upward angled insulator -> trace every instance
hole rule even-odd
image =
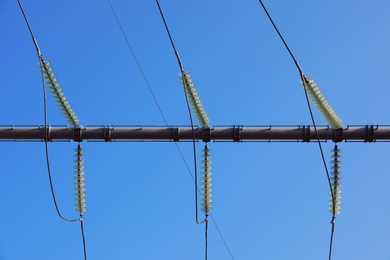
[[[77,127],[79,120],[77,116],[73,110],[70,104],[61,88],[49,61],[42,61],[40,64],[42,70],[46,81],[48,86],[51,90],[52,94],[67,120],[69,124],[73,124],[72,125]]]
[[[76,210],[81,213],[86,211],[85,187],[84,168],[83,150],[80,145],[79,143],[77,149],[75,149],[76,154],[75,155],[76,158],[74,162],[75,162],[75,192]]]
[[[337,129],[342,127],[342,121],[338,116],[326,99],[312,77],[305,77],[304,84],[305,87],[309,96],[321,114],[325,119],[331,127]]]
[[[211,151],[206,144],[203,150],[202,151],[203,153],[202,158],[203,156],[202,165],[202,189],[201,187],[202,195],[202,204],[201,202],[202,209],[206,214],[210,212],[212,209],[212,185],[211,158]]]
[[[332,148],[332,159],[334,159],[330,162],[332,163],[331,170],[332,168],[331,177],[331,185],[333,193],[333,197],[331,193],[330,198],[329,211],[332,213],[336,214],[340,214],[341,192],[341,160],[340,161],[341,155],[341,151],[336,144],[333,150]]]
[[[180,78],[186,94],[190,104],[199,124],[203,126],[208,126],[209,122],[209,119],[198,94],[192,80],[191,76],[189,72],[184,72],[182,76],[182,73],[179,74],[179,78]]]

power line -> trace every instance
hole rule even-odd
[[[335,201],[333,192],[333,188],[332,186],[328,169],[324,156],[322,147],[318,133],[317,128],[312,110],[310,103],[307,89],[306,84],[310,82],[305,76],[300,66],[282,35],[278,29],[267,9],[261,0],[259,0],[262,7],[280,38],[284,45],[294,62],[299,72],[302,83],[304,87],[304,91],[306,100],[310,114],[310,115],[314,128],[317,138],[320,152],[323,164],[325,170],[328,183],[332,198],[333,205]],[[333,210],[331,223],[332,224],[331,231],[329,254],[329,260],[331,260],[333,240],[334,230],[334,225],[335,213]]]
[[[52,179],[50,163],[49,156],[48,139],[47,116],[47,96],[45,82],[45,76],[44,70],[46,65],[39,47],[36,39],[34,35],[31,27],[23,8],[20,0],[18,0],[19,6],[29,30],[31,36],[36,49],[40,66],[41,78],[42,85],[43,89],[43,95],[44,117],[44,126],[45,132],[44,136],[45,140],[45,155],[48,175],[50,186],[51,193],[55,208],[57,213],[60,218],[68,222],[73,222],[80,221],[81,225],[81,230],[83,245],[84,259],[87,260],[86,250],[86,246],[84,230],[84,223],[82,218],[82,214],[80,214],[80,218],[76,219],[69,219],[63,216],[60,211],[58,205],[56,198],[55,193],[54,187]]]

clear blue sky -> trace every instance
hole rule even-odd
[[[160,1],[185,67],[191,74],[213,125],[303,125],[311,122],[299,76],[295,67],[257,1]],[[213,158],[213,215],[234,259],[327,259],[331,216],[328,210],[329,190],[317,143],[211,143]],[[204,226],[195,224],[193,184],[191,177],[174,143],[122,143],[82,142],[85,151],[87,210],[84,215],[88,255],[92,260],[117,259],[204,259]],[[388,32],[390,21],[390,4],[385,1],[308,1],[264,1],[306,74],[313,76],[331,104],[343,121],[343,126],[361,124],[390,124],[389,99],[390,38]],[[106,1],[54,1],[42,0],[22,2],[45,59],[50,60],[64,91],[83,125],[165,125]],[[0,188],[0,259],[84,259],[79,224],[65,222],[57,217],[51,197],[45,162],[44,144],[36,142],[2,142],[1,146],[2,164]],[[341,213],[336,220],[333,260],[390,259],[390,164],[388,143],[341,143],[343,183]],[[43,124],[43,94],[36,52],[16,1],[2,0],[0,4],[0,33],[1,37],[0,82],[0,124]],[[189,121],[182,90],[178,78],[179,69],[154,0],[144,1],[111,1],[169,125],[188,125]],[[73,156],[76,143],[50,143],[50,159],[57,198],[62,213],[69,218],[75,218],[73,187]],[[209,259],[231,259],[215,225],[210,222],[209,237]],[[48,101],[48,124],[65,125],[66,121],[50,95]],[[192,146],[189,142],[178,144],[188,165],[193,173]],[[322,144],[329,164],[333,142]],[[317,124],[327,124],[315,110]],[[203,144],[197,143],[198,152]]]

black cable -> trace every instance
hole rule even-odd
[[[214,218],[212,214],[210,212],[209,214],[215,226],[216,227],[219,234],[222,239],[223,242],[230,255],[231,259],[235,260],[234,259],[234,258],[224,238]]]
[[[198,215],[198,196],[197,169],[196,148],[196,143],[194,131],[194,125],[190,106],[185,87],[187,85],[185,81],[188,79],[185,75],[184,67],[174,43],[173,39],[172,38],[159,2],[156,0],[157,5],[162,19],[167,33],[169,38],[176,57],[179,65],[182,77],[184,88],[183,86],[184,94],[188,111],[189,114],[191,127],[193,140],[192,139],[193,148],[194,170],[195,178],[194,176],[195,182],[195,205],[196,211],[195,209],[196,217],[196,224],[200,224],[205,222],[205,220],[199,222]]]
[[[334,205],[335,199],[333,194],[333,190],[328,169],[324,155],[318,132],[313,113],[311,107],[306,87],[307,80],[299,64],[290,49],[277,27],[266,8],[262,1],[263,0],[259,0],[260,3],[277,33],[279,36],[294,62],[299,72],[304,89],[305,96],[309,111],[314,128],[317,141],[321,155],[322,160],[325,170],[328,182],[329,188],[331,193],[333,205],[332,216],[331,225],[332,223],[332,228],[330,240],[329,256],[329,260],[331,260],[332,249],[333,241],[334,230],[335,210]]]
[[[209,259],[208,258],[208,215],[206,212],[205,219],[205,260]]]
[[[52,179],[50,163],[49,156],[49,150],[48,146],[49,138],[49,132],[50,128],[47,127],[47,98],[46,89],[44,81],[44,74],[42,70],[42,65],[41,67],[41,76],[43,89],[44,105],[44,119],[45,139],[45,151],[46,163],[48,175],[52,197],[56,211],[59,217],[64,220],[70,222],[75,222],[79,220],[80,219],[70,219],[63,217],[59,209],[56,198]],[[40,63],[42,63],[44,59],[40,59]]]
[[[86,242],[85,236],[84,225],[83,215],[84,214],[80,213],[80,223],[82,236],[83,248],[84,256],[84,260],[87,260]]]
[[[48,174],[50,185],[51,192],[53,200],[57,213],[61,219],[62,219],[69,222],[74,222],[80,220],[78,219],[73,219],[73,220],[63,217],[60,211],[57,203],[53,185],[50,167],[49,156],[48,141],[49,130],[47,127],[47,107],[46,90],[44,80],[44,74],[42,68],[44,63],[45,63],[43,59],[42,54],[39,47],[29,22],[23,8],[21,3],[20,0],[18,0],[18,2],[19,6],[29,30],[31,36],[35,47],[37,52],[39,62],[40,66],[41,78],[43,88],[44,106],[44,117],[45,139],[45,146],[46,162]]]
[[[45,141],[45,153],[47,169],[50,186],[52,198],[55,206],[56,211],[59,217],[64,220],[68,222],[73,222],[80,221],[82,238],[83,242],[84,259],[87,260],[86,248],[86,244],[84,230],[84,226],[83,215],[84,214],[80,213],[80,218],[76,219],[69,219],[64,217],[61,213],[59,209],[58,204],[56,199],[54,187],[52,179],[50,163],[49,156],[49,150],[48,146],[49,138],[49,130],[50,130],[47,126],[47,96],[43,69],[45,62],[43,58],[39,47],[35,37],[34,36],[30,25],[24,11],[22,6],[19,0],[18,1],[19,7],[20,7],[34,43],[37,53],[40,66],[41,78],[42,85],[43,89],[44,117]]]
[[[184,67],[179,55],[177,51],[174,43],[172,38],[168,27],[163,13],[158,0],[156,0],[157,6],[158,4],[159,11],[165,27],[167,33],[173,49],[181,70],[182,74],[184,73]],[[183,78],[184,80],[184,75]]]
[[[283,43],[285,47],[289,53],[295,64],[300,72],[301,74],[302,72],[302,71],[297,61],[289,47],[284,39],[282,35],[278,29],[272,18],[268,12],[265,6],[262,1],[263,0],[259,0],[260,4],[262,5],[263,9],[268,17],[273,26]]]
[[[108,2],[116,20],[119,27],[127,43],[128,47],[132,54],[135,60],[147,86],[149,90],[153,97],[154,101],[157,106],[164,121],[166,125],[169,125],[160,106],[146,77],[145,73],[144,73],[140,64],[132,48],[127,36],[113,7],[110,0]],[[196,182],[194,176],[191,171],[187,162],[180,148],[176,142],[175,143],[176,147],[182,160],[183,161],[188,172],[194,183]],[[219,228],[212,214],[210,213],[213,222],[222,240],[232,259],[234,258],[224,238],[222,233]],[[172,37],[170,37],[171,43],[177,55],[180,67],[183,68],[180,58],[173,43]],[[200,193],[200,189],[197,189],[197,192]],[[192,121],[192,116],[190,113],[190,115]],[[163,16],[163,22],[165,19]],[[194,132],[192,132],[192,133],[194,137]],[[170,36],[169,30],[168,35]],[[157,2],[158,6],[160,4]],[[197,183],[195,185],[197,188]],[[196,162],[196,156],[195,159]]]
[[[107,0],[111,10],[113,14],[122,33],[123,37],[124,37],[129,49],[130,50],[135,61],[149,90],[160,113],[166,125],[168,125],[167,121],[158,102],[150,85],[142,68],[132,47],[123,28],[115,11],[112,5],[110,0]]]
[[[41,59],[42,55],[39,47],[35,37],[34,36],[32,29],[33,28],[31,28],[26,15],[23,8],[21,3],[20,0],[18,0],[18,4],[22,13],[29,30],[31,36],[35,47],[39,58]]]

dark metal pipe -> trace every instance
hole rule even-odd
[[[185,126],[114,126],[110,125],[102,126],[89,126],[72,128],[67,126],[48,126],[47,130],[41,125],[36,126],[0,126],[0,141],[45,141],[45,131],[47,133],[49,141],[67,141],[71,140],[78,141],[104,141],[108,142],[115,141],[189,141],[193,139],[191,127]],[[203,128],[195,127],[194,132],[195,140],[212,141],[233,141],[237,142],[248,141],[289,141],[308,142],[317,140],[312,126],[249,126],[237,125],[235,126],[216,126]],[[390,141],[390,127],[377,125],[365,125],[361,126],[349,126],[345,128],[335,129],[328,127],[318,127],[318,133],[321,141],[326,141],[328,140],[337,142],[346,141],[362,141],[366,142],[385,141]]]

